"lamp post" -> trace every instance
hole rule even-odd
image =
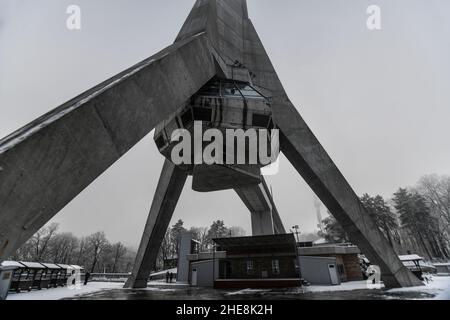
[[[215,253],[217,245],[215,244],[213,244],[213,252],[212,271],[213,287],[214,289],[215,285]]]
[[[300,227],[297,225],[296,225],[292,227],[295,231],[294,234],[295,232],[297,243],[301,242],[299,241],[299,237],[300,231],[299,232]]]
[[[295,231],[295,233],[291,228],[291,232],[296,235],[295,245],[295,249],[297,260],[299,276],[300,281],[300,285],[301,287],[303,286],[303,282],[301,270],[300,263],[300,258],[298,250],[299,238],[299,233],[300,235],[299,229],[300,229],[298,225],[296,225],[292,227]]]

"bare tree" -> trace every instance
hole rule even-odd
[[[108,242],[104,233],[105,232],[98,232],[91,235],[87,238],[87,242],[89,246],[91,258],[92,258],[92,264],[90,269],[92,274],[95,270],[95,268],[99,260],[100,256],[108,243]]]
[[[192,227],[190,230],[193,234],[195,240],[198,241],[198,251],[203,252],[201,251],[206,251],[208,248],[208,228],[204,227]]]
[[[230,234],[233,237],[244,237],[246,236],[246,232],[242,227],[236,226],[234,226],[229,228]]]
[[[445,224],[448,230],[450,227],[450,176],[427,175],[421,178],[418,184],[417,189],[418,192],[427,199],[429,205],[434,214]]]
[[[33,252],[30,258],[35,261],[41,261],[48,248],[49,243],[53,237],[56,233],[59,225],[53,222],[52,224],[48,225],[38,231],[30,240],[31,245],[33,248]]]
[[[112,246],[113,252],[113,260],[112,273],[115,273],[117,267],[120,262],[120,259],[125,256],[127,252],[127,249],[120,241]]]
[[[61,233],[54,236],[52,240],[49,244],[49,255],[46,260],[51,261],[58,263],[71,264],[74,259],[73,255],[75,251],[78,246],[79,241],[73,234],[69,233]]]
[[[437,251],[440,251],[442,256],[450,257],[450,176],[439,176],[435,174],[422,177],[417,185],[416,190],[418,192],[426,199],[432,214],[439,222],[436,227],[436,232],[431,235],[435,240]]]

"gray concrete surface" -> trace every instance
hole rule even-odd
[[[133,67],[64,104],[0,141],[0,260],[10,255],[36,232],[67,204],[154,128],[161,121],[175,111],[194,93],[216,74],[216,64],[209,48],[209,41],[204,33],[177,43]]]
[[[60,107],[10,136],[0,141],[0,255],[0,259],[9,255],[32,235],[70,201],[166,117],[175,111],[204,84],[215,75],[232,78],[235,67],[248,69],[254,84],[264,89],[272,98],[272,107],[275,121],[281,130],[281,149],[295,168],[345,229],[350,238],[373,263],[381,267],[385,284],[391,287],[421,285],[420,281],[403,266],[395,253],[362,206],[357,196],[288,98],[248,15],[245,0],[197,0],[174,45],[142,63],[111,79]],[[150,246],[159,246],[158,241],[152,242],[142,240],[146,250],[140,249],[140,261],[135,269],[136,281],[141,281],[143,276],[137,270],[147,270],[141,264],[150,263],[146,256],[152,257]],[[143,236],[152,238],[152,227]]]
[[[150,211],[149,215],[131,276],[125,285],[126,288],[143,288],[147,287],[147,282],[151,271],[154,267],[161,244],[171,220],[175,208],[187,178],[187,173],[166,160],[161,175]]]

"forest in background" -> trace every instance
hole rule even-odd
[[[390,199],[385,199],[381,196],[371,196],[366,194],[361,197],[362,204],[374,220],[377,226],[398,254],[416,253],[429,260],[438,261],[444,261],[450,259],[450,176],[429,175],[421,178],[417,185],[411,188],[399,188]],[[97,232],[86,237],[77,237],[71,233],[63,232],[58,232],[58,225],[53,223],[43,228],[21,247],[10,259],[20,261],[33,261],[50,263],[73,264],[83,266],[91,273],[131,273],[137,249],[127,247],[122,242],[111,243],[106,237],[104,232]],[[222,220],[214,221],[210,227],[194,227],[186,229],[183,221],[179,220],[168,229],[162,243],[154,270],[161,270],[173,264],[178,254],[177,240],[182,232],[191,231],[198,242],[200,251],[212,250],[212,239],[224,237],[237,237],[247,235],[242,227],[227,227]],[[301,235],[301,241],[313,241],[322,238],[331,243],[351,242],[339,223],[331,216],[323,220],[323,229],[316,234],[305,234]]]

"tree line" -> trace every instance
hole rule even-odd
[[[59,224],[53,223],[42,228],[9,258],[12,260],[75,265],[82,266],[91,273],[125,273],[131,271],[135,256],[135,251],[127,247],[120,242],[112,243],[106,239],[105,232],[97,232],[85,237],[77,237],[71,233],[63,232],[58,232]]]
[[[450,176],[427,175],[421,178],[414,188],[399,188],[393,195],[391,199],[385,199],[381,196],[371,196],[365,193],[361,198],[362,204],[382,233],[398,254],[417,253],[431,260],[444,260],[450,258]],[[335,219],[331,216],[323,221],[325,231],[320,235],[330,242],[350,242],[348,236]]]
[[[193,234],[193,238],[197,243],[197,248],[199,252],[204,252],[212,249],[214,238],[235,237],[245,236],[246,232],[243,228],[234,226],[232,227],[227,227],[222,219],[213,222],[210,227],[192,227],[189,229],[185,229],[183,220],[178,220],[174,225],[167,230],[160,249],[156,263],[155,269],[158,270],[166,269],[170,267],[175,267],[174,262],[178,257],[178,240],[180,235],[184,232],[190,232]]]
[[[8,259],[16,261],[51,263],[83,266],[89,273],[128,273],[132,271],[133,266],[136,255],[136,249],[125,246],[122,242],[111,243],[106,237],[104,232],[97,232],[85,237],[77,237],[71,233],[63,232],[58,232],[59,224],[53,223],[42,228]],[[213,238],[244,236],[246,231],[239,227],[227,227],[222,220],[214,221],[209,228],[195,227],[186,230],[183,220],[179,220],[173,226],[169,228],[163,240],[154,269],[156,271],[163,270],[177,259],[178,251],[178,239],[181,233],[188,231],[192,232],[195,240],[199,243],[199,251],[205,251],[211,249]]]
[[[445,260],[450,258],[450,176],[429,175],[424,177],[413,188],[399,188],[390,199],[385,199],[381,196],[372,196],[365,193],[361,198],[362,204],[373,219],[376,225],[398,254],[416,253],[433,260]],[[137,250],[126,246],[120,242],[110,243],[103,232],[97,232],[86,237],[77,237],[71,233],[63,232],[58,232],[58,224],[53,223],[41,229],[14,254],[10,259],[20,261],[33,261],[77,265],[84,266],[86,270],[92,273],[131,273]],[[212,249],[214,238],[246,236],[245,230],[240,227],[227,227],[222,220],[214,221],[210,227],[193,227],[189,229],[185,228],[183,220],[179,220],[168,229],[162,242],[154,269],[156,271],[176,266],[176,262],[178,255],[178,240],[181,233],[188,231],[192,232],[197,243],[199,251],[207,251]],[[319,232],[319,236],[330,242],[351,242],[342,228],[332,216],[323,220],[324,232]]]

